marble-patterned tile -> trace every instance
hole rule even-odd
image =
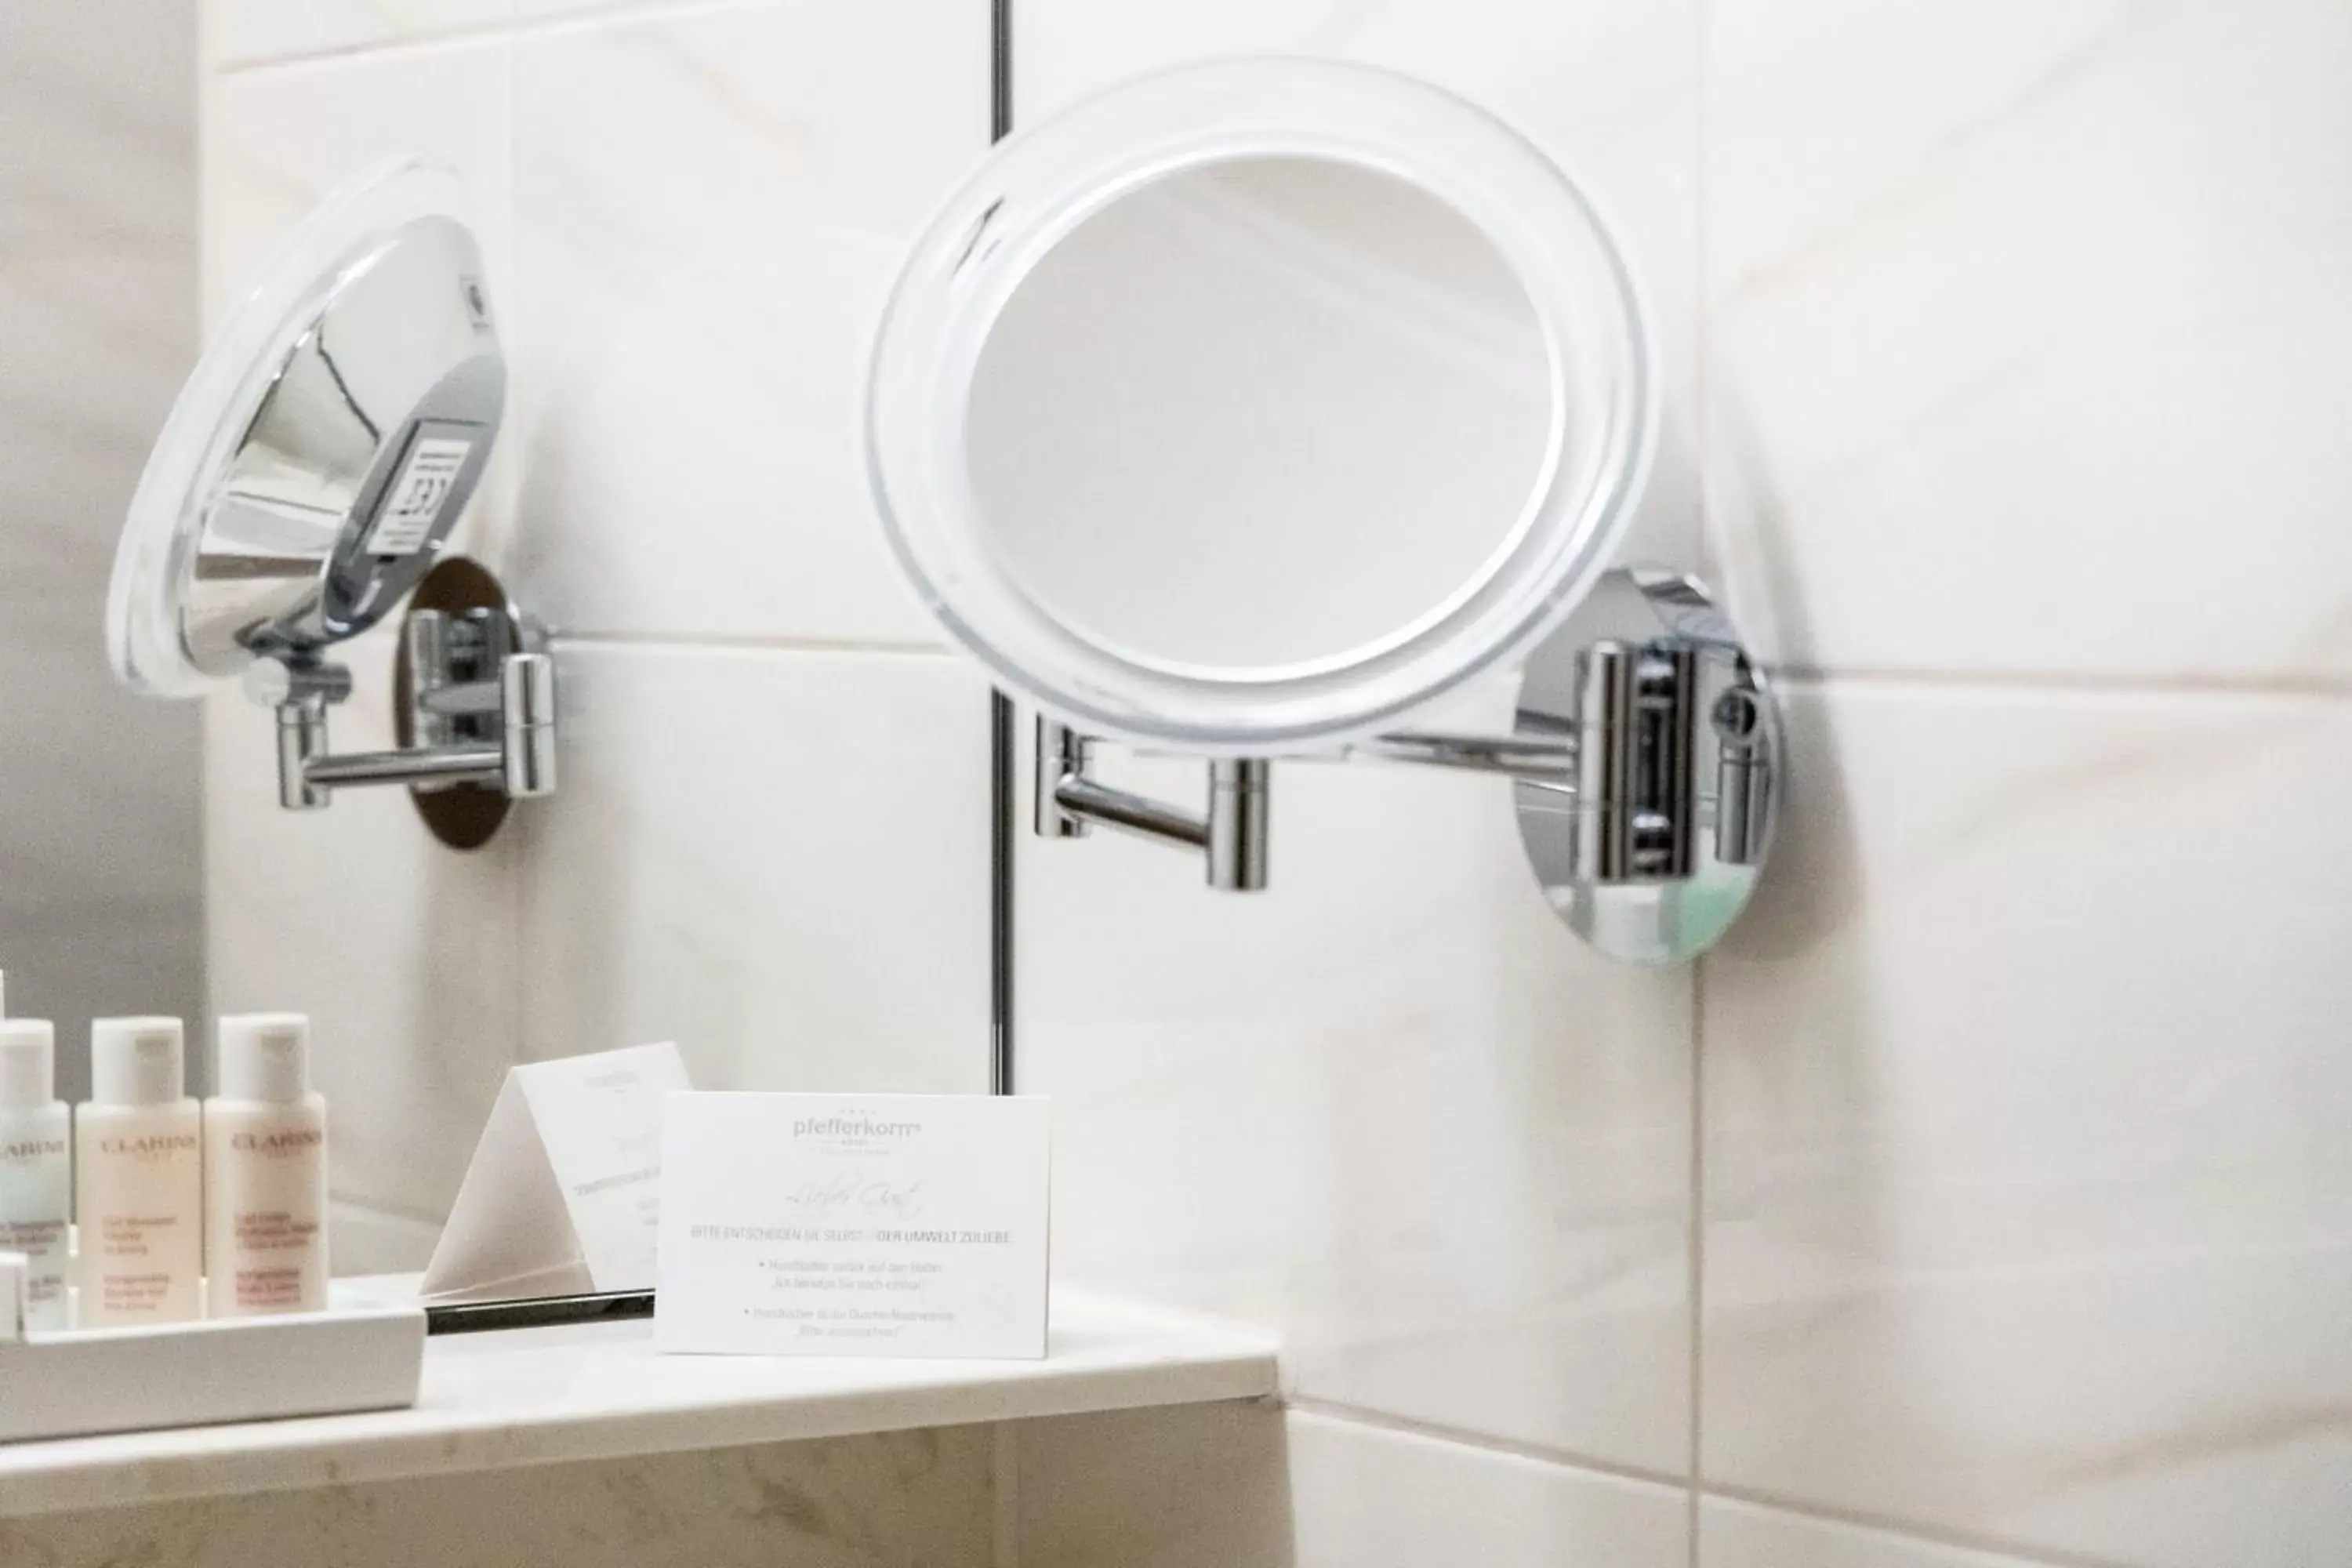
[[[2028,1560],[1712,1497],[1700,1501],[1696,1568],[2037,1568]]]
[[[562,787],[528,825],[526,1051],[550,1057],[669,1038],[681,1044],[697,1085],[709,1088],[969,1092],[986,1089],[988,1063],[987,688],[968,664],[942,656],[561,645],[558,653],[567,730]]]
[[[215,70],[290,58],[343,54],[447,35],[486,31],[504,26],[515,12],[515,0],[202,0],[205,63]]]
[[[1433,1563],[1478,1563],[1484,1568],[1549,1568],[1589,1564],[1620,1568],[1686,1568],[1690,1559],[1687,1493],[1683,1489],[1626,1479],[1426,1436],[1294,1411],[1286,1418],[1287,1462],[1296,1545],[1295,1568],[1424,1568]]]
[[[1286,54],[1339,58],[1408,73],[1449,89],[1510,123],[1559,163],[1591,195],[1623,245],[1646,296],[1666,392],[1660,458],[1626,550],[1629,556],[1691,565],[1698,550],[1695,322],[1698,286],[1698,0],[1201,0],[1177,6],[1149,0],[1022,0],[1013,9],[1015,129],[1032,124],[1061,107],[1140,74],[1232,54]]]
[[[1505,787],[1494,781],[1294,766],[1277,771],[1273,889],[1244,900],[1209,894],[1182,857],[1105,837],[1076,845],[1023,842],[1019,909],[1021,1082],[1063,1101],[1056,1176],[1057,1265],[1079,1276],[1282,1324],[1300,1391],[1313,1397],[1675,1474],[1687,1461],[1688,984],[1611,970],[1552,921],[1526,870]],[[1696,278],[1696,5],[1689,0],[1532,6],[1507,0],[1443,7],[1417,0],[1154,6],[1137,0],[1026,0],[1014,10],[1015,128],[1139,73],[1220,55],[1286,51],[1403,69],[1463,95],[1525,132],[1585,184],[1619,228],[1651,297],[1670,386],[1666,446],[1634,551],[1683,560],[1696,545],[1690,417]],[[1113,776],[1197,796],[1198,769],[1113,759]]]
[[[1089,1568],[1115,1563],[1122,1568],[1295,1568],[1285,1413],[1268,1399],[1102,1413],[1014,1423],[1012,1465],[1003,1481],[1014,1501],[1011,1561],[1023,1568]]]
[[[1633,1480],[1357,1421],[1254,1402],[1069,1417],[1021,1424],[1012,1488],[1017,1498],[1017,1561],[1025,1568],[1086,1568],[1115,1562],[1124,1568],[1422,1568],[1439,1563],[1479,1563],[1484,1568],[1558,1568],[1561,1564],[1609,1564],[1612,1568],[1685,1568],[1690,1561],[1687,1495],[1681,1488]]]
[[[205,850],[210,996],[215,1012],[295,1009],[313,1017],[313,1080],[330,1101],[330,1181],[336,1198],[432,1221],[445,1215],[514,1051],[519,1027],[518,897],[520,835],[511,825],[480,850],[457,852],[431,838],[402,788],[344,789],[320,812],[288,812],[278,805],[274,715],[232,689],[205,700]],[[337,751],[380,749],[393,744],[390,692],[394,635],[385,630],[348,646],[356,691],[330,719]]]
[[[16,254],[25,239],[38,236],[118,239],[193,237],[196,226],[195,146],[197,32],[193,9],[176,0],[78,0],[67,5],[11,5],[0,8],[0,253]]]
[[[1707,13],[1707,479],[1711,541],[1736,605],[1775,658],[1828,671],[1996,672],[2303,684],[2352,678],[2352,547],[2335,510],[2352,477],[2344,361],[2352,354],[2352,13],[2335,0],[2136,5],[2124,0],[1948,0],[1895,7],[1864,0],[1720,0]]]
[[[2352,828],[2336,805],[2352,754],[2352,701],[2310,698],[2140,696],[1835,683],[1794,693],[1789,835],[1748,922],[1703,968],[1705,1151],[1703,1476],[1740,1492],[2071,1558],[2157,1568],[2282,1568],[2334,1559],[2352,1532],[2352,1340],[2341,1329],[2352,1279],[2352,1058],[2340,1046],[2352,986],[2339,952]]]
[[[529,473],[519,524],[520,586],[566,632],[917,646],[936,637],[891,562],[867,500],[858,430],[869,342],[903,247],[987,142],[989,32],[985,5],[878,0],[850,7],[766,3],[673,16],[657,8],[593,26],[527,34],[516,45],[516,192],[524,298],[521,401]]]
[[[1631,971],[1594,956],[1551,914],[1528,868],[1504,781],[1408,770],[1295,763],[1275,769],[1271,888],[1245,897],[1208,891],[1197,858],[1113,836],[1018,845],[1018,1087],[1056,1100],[1055,1262],[1062,1277],[1280,1326],[1297,1388],[1310,1397],[1675,1475],[1687,1462],[1691,988],[1686,976]],[[1205,793],[1201,766],[1105,754],[1106,779],[1185,803]]]
[[[656,1563],[723,1568],[989,1568],[992,1515],[991,1435],[986,1427],[960,1427],[506,1470],[454,1477],[131,1507],[0,1521],[0,1562],[40,1568],[114,1568],[131,1563],[210,1568],[626,1568]]]

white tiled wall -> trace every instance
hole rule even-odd
[[[1015,0],[1016,119],[1177,60],[1248,50],[1328,54],[1413,70],[1505,114],[1580,174],[1626,233],[1664,332],[1670,382],[1666,455],[1637,548],[1713,574],[1787,677],[1798,790],[1765,896],[1725,953],[1678,977],[1606,967],[1554,924],[1528,881],[1500,787],[1382,771],[1286,769],[1277,781],[1274,890],[1214,900],[1187,860],[1114,839],[1019,847],[1021,1086],[1057,1100],[1056,1265],[1063,1276],[1280,1325],[1294,1404],[1024,1434],[1013,1535],[1024,1562],[1748,1568],[2299,1568],[2352,1558],[2352,1100],[2338,781],[2352,771],[2352,558],[2331,513],[2352,461],[2352,13],[2335,0]],[[431,848],[395,802],[345,801],[312,824],[276,815],[251,716],[212,715],[215,994],[306,1001],[335,1020],[331,1091],[404,1110],[346,1147],[338,1191],[389,1217],[430,1214],[506,1061],[676,1033],[710,1081],[973,1089],[985,1073],[983,696],[892,581],[860,497],[854,430],[863,342],[898,246],[986,142],[989,16],[981,0],[209,4],[208,247],[215,282],[330,182],[394,144],[438,150],[473,175],[519,374],[510,440],[469,538],[554,616],[574,727],[564,794],[480,858]],[[1115,778],[1182,794],[1197,769],[1114,757]],[[336,915],[287,881],[388,889]]]
[[[112,681],[100,637],[110,555],[152,431],[164,415],[195,342],[195,31],[175,0],[93,0],[86,5],[0,5],[0,958],[10,1011],[58,1023],[61,1090],[78,1096],[86,1089],[86,1022],[93,1014],[198,1011],[204,986],[198,720],[193,710],[139,700]]]

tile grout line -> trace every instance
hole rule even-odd
[[[592,33],[646,23],[659,23],[751,9],[769,4],[771,0],[673,0],[647,5],[640,0],[623,0],[527,18],[509,13],[504,20],[378,38],[295,52],[264,54],[231,61],[211,61],[206,68],[218,77],[257,75],[328,66],[360,59],[411,57],[472,47],[495,39],[516,41]]]
[[[620,633],[574,633],[557,630],[548,634],[551,647],[598,650],[636,649],[650,652],[769,652],[851,654],[942,658],[950,658],[953,651],[940,645],[878,639],[803,637],[753,634],[700,636]]]
[[[1020,1552],[1019,1466],[1019,1423],[1000,1420],[992,1425],[991,1436],[992,1568],[1018,1568]]]
[[[1688,1568],[1704,1568],[1703,1523],[1705,1380],[1706,1068],[1705,958],[1702,954],[1690,970],[1690,1074],[1686,1326],[1687,1421],[1685,1545]],[[1694,67],[1694,447],[1698,470],[1695,489],[1701,567],[1717,585],[1707,481],[1711,365],[1708,309],[1709,29],[1713,0],[1696,0],[1692,41]]]
[[[1685,1479],[1673,1473],[1440,1423],[1425,1421],[1334,1401],[1287,1393],[1280,1398],[1284,1409],[1396,1435],[1414,1436],[1488,1453],[1626,1481],[1687,1491]]]
[[[1013,1095],[1017,1089],[1018,1043],[1015,1014],[1017,971],[1018,723],[1013,700],[1002,689],[992,688],[989,698],[989,947],[988,1087],[994,1095]],[[992,147],[1012,133],[1013,116],[1013,0],[989,0],[990,46],[986,63],[990,114],[989,137]]]
[[[1704,1468],[1706,1298],[1705,1234],[1706,1212],[1706,1021],[1703,974],[1706,960],[1702,954],[1690,970],[1690,1059],[1689,1153],[1687,1331],[1687,1544],[1690,1568],[1703,1568],[1700,1541]]]
[[[2037,1548],[2024,1542],[1786,1497],[1765,1490],[1727,1485],[1699,1487],[1692,1479],[1438,1423],[1427,1422],[1336,1402],[1293,1395],[1282,1399],[1283,1408],[1334,1422],[1396,1435],[1423,1438],[1496,1456],[1520,1459],[1597,1477],[1664,1488],[1686,1493],[1694,1511],[1708,1499],[1734,1502],[1820,1523],[1832,1524],[1923,1543],[2017,1559],[2021,1568],[2133,1568],[2119,1561]]]
[[[2032,1546],[2011,1539],[1789,1498],[1762,1489],[1731,1486],[1706,1488],[1701,1496],[1768,1510],[1818,1523],[1831,1524],[1926,1544],[2014,1560],[2021,1568],[2136,1568],[2129,1562]]]
[[[1683,1491],[1695,1510],[1708,1499],[1734,1502],[1816,1522],[1836,1525],[1924,1543],[2015,1559],[2022,1568],[2134,1568],[2122,1561],[2039,1548],[2017,1541],[1786,1497],[1761,1489],[1729,1485],[1698,1486],[1690,1478],[1438,1423],[1427,1422],[1337,1402],[1291,1395],[1281,1400],[1284,1409],[1345,1425],[1427,1440],[1597,1477]]]
[[[2109,674],[2053,670],[1949,670],[1827,666],[1793,662],[1766,663],[1766,672],[1782,683],[1819,687],[1876,687],[2055,696],[2116,696],[2342,700],[2352,697],[2352,679],[2317,676],[2294,677]]]
[[[990,1092],[1004,1096],[1015,1092],[1015,1047],[1013,1025],[1014,888],[1013,858],[1017,838],[1014,795],[1016,735],[1013,708],[1002,691],[990,690],[989,910],[990,1003],[988,1026]],[[1021,1522],[1020,1428],[1009,1423],[997,1424],[992,1447],[993,1568],[1018,1568],[1023,1544]],[[993,145],[1012,131],[1013,0],[986,0],[990,21],[990,47],[986,64],[990,105],[989,140]]]
[[[2181,699],[2201,700],[2352,701],[2352,685],[2308,682],[2114,679],[2080,676],[1821,668],[1817,667],[1782,666],[1769,668],[1784,690],[1835,691],[1840,689],[2040,698]],[[883,638],[833,637],[751,633],[699,635],[675,633],[576,632],[560,630],[549,634],[553,646],[591,650],[640,649],[665,653],[746,652],[871,655],[928,658],[953,658],[954,650],[940,643]]]
[[[509,1052],[511,1064],[530,1060],[534,1037],[532,967],[526,952],[531,931],[533,867],[536,862],[538,811],[520,813],[512,858],[509,915],[513,938],[514,978],[512,1031]],[[508,274],[505,281],[515,288],[528,323],[528,305],[520,300],[521,247],[519,240],[517,186],[518,78],[511,30],[515,16],[514,0],[509,0],[501,39],[501,146],[505,233],[501,237]],[[519,446],[512,459],[506,528],[509,543],[519,531],[528,453]]]

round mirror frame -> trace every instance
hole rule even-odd
[[[130,507],[110,586],[106,639],[117,678],[142,695],[185,699],[242,674],[249,695],[275,710],[279,803],[289,810],[320,810],[345,788],[406,785],[435,835],[456,848],[476,847],[497,831],[510,801],[554,792],[558,723],[555,668],[532,626],[487,572],[443,551],[487,467],[505,412],[506,368],[459,181],[441,165],[402,160],[381,167],[330,197],[296,228],[203,354],[165,421]],[[352,674],[329,653],[381,623],[414,594],[395,669],[398,746],[383,752],[335,752],[329,742],[330,713],[352,692]]]
[[[1659,392],[1643,310],[1630,269],[1591,203],[1545,154],[1500,121],[1434,87],[1370,68],[1301,59],[1257,58],[1182,68],[1126,84],[1003,142],[932,222],[904,268],[876,340],[865,430],[870,481],[892,551],[928,608],[1003,684],[1064,721],[1108,739],[1213,756],[1257,756],[1327,746],[1391,727],[1476,676],[1528,651],[1559,622],[1603,572],[1643,491],[1655,445]],[[1475,223],[1513,267],[1544,330],[1560,416],[1593,420],[1587,473],[1561,472],[1557,438],[1541,483],[1496,565],[1454,601],[1349,662],[1256,679],[1127,660],[1047,614],[993,549],[971,491],[961,444],[965,396],[990,327],[1039,257],[1104,206],[1144,184],[1209,163],[1272,156],[1330,158],[1376,169],[1410,182]]]

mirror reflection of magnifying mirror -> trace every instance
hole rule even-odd
[[[155,443],[129,510],[110,594],[108,641],[119,678],[150,696],[192,697],[263,657],[299,666],[380,623],[432,566],[486,466],[503,412],[506,372],[463,189],[446,169],[404,161],[365,174],[329,198],[289,237],[205,353]]]

